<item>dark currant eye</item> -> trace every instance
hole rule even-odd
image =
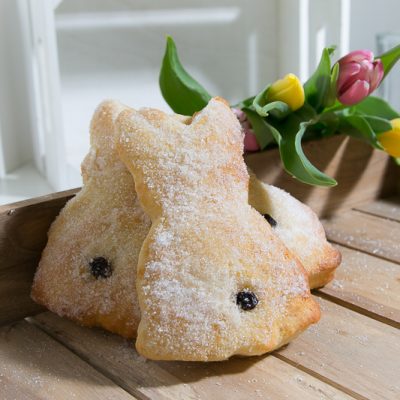
[[[273,228],[277,226],[277,222],[271,215],[267,214],[263,214],[263,217],[267,220],[271,227],[273,227]]]
[[[236,301],[237,305],[239,305],[242,309],[246,311],[254,309],[257,305],[259,301],[257,297],[253,292],[249,291],[242,291],[238,293],[237,292]]]
[[[108,260],[103,257],[95,257],[89,261],[89,264],[91,273],[96,279],[101,278],[107,278],[111,276],[112,274],[112,269],[111,264]]]

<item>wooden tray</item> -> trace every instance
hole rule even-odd
[[[83,328],[42,309],[30,300],[29,293],[33,275],[42,250],[46,242],[46,232],[51,222],[74,191],[69,191],[23,202],[0,208],[0,388],[0,399],[185,399],[400,399],[400,195],[382,199],[360,201],[360,205],[339,213],[324,222],[328,236],[342,251],[343,262],[334,281],[314,294],[322,309],[322,319],[289,345],[269,355],[250,358],[235,358],[225,362],[213,363],[151,362],[139,357],[132,344],[116,336],[97,329]]]

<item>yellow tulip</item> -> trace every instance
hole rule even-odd
[[[387,131],[382,133],[378,135],[378,139],[380,143],[388,154],[394,157],[400,157],[400,118],[396,118],[391,121],[392,125],[392,130]]]
[[[267,102],[280,101],[285,102],[289,106],[292,111],[294,111],[302,107],[304,104],[305,99],[303,87],[298,77],[291,73],[286,75],[283,79],[278,80],[272,84],[267,92]]]

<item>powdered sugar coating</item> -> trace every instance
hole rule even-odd
[[[237,119],[226,104],[219,99],[213,99],[205,109],[193,117],[190,123],[186,124],[157,110],[123,111],[116,122],[120,133],[119,149],[121,157],[134,176],[137,193],[144,210],[152,218],[152,227],[142,247],[138,265],[137,287],[142,317],[138,332],[137,348],[141,354],[153,359],[220,360],[235,354],[250,355],[264,353],[282,345],[319,318],[318,307],[310,295],[306,276],[302,267],[273,233],[263,217],[248,205],[248,174],[242,157],[243,147],[243,136]],[[236,293],[245,289],[254,291],[261,302],[254,310],[246,313],[235,304]]]
[[[105,101],[96,110],[91,126],[91,148],[82,165],[82,172],[84,183],[82,190],[66,205],[50,228],[48,242],[36,273],[32,291],[33,299],[60,315],[68,317],[88,326],[99,326],[127,337],[134,337],[140,317],[140,312],[135,289],[136,267],[141,246],[150,226],[149,218],[144,214],[137,200],[133,179],[116,153],[116,139],[114,127],[114,121],[118,114],[127,107],[115,101]],[[89,261],[96,257],[103,257],[111,263],[112,273],[110,277],[96,279],[90,272]]]
[[[327,242],[325,232],[321,223],[315,213],[308,207],[283,190],[259,181],[253,173],[250,173],[249,202],[254,208],[262,214],[269,214],[276,220],[277,224],[274,228],[273,231],[300,260],[309,275],[309,282],[311,288],[321,287],[328,283],[333,278],[335,269],[339,266],[341,259],[340,252]]]

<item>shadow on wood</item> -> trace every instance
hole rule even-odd
[[[34,303],[30,298],[30,290],[35,270],[40,259],[41,253],[47,242],[47,232],[52,222],[68,199],[70,199],[75,191],[67,191],[9,205],[0,207],[0,255],[1,259],[0,270],[0,325],[9,322],[18,320],[43,310],[43,308]]]

